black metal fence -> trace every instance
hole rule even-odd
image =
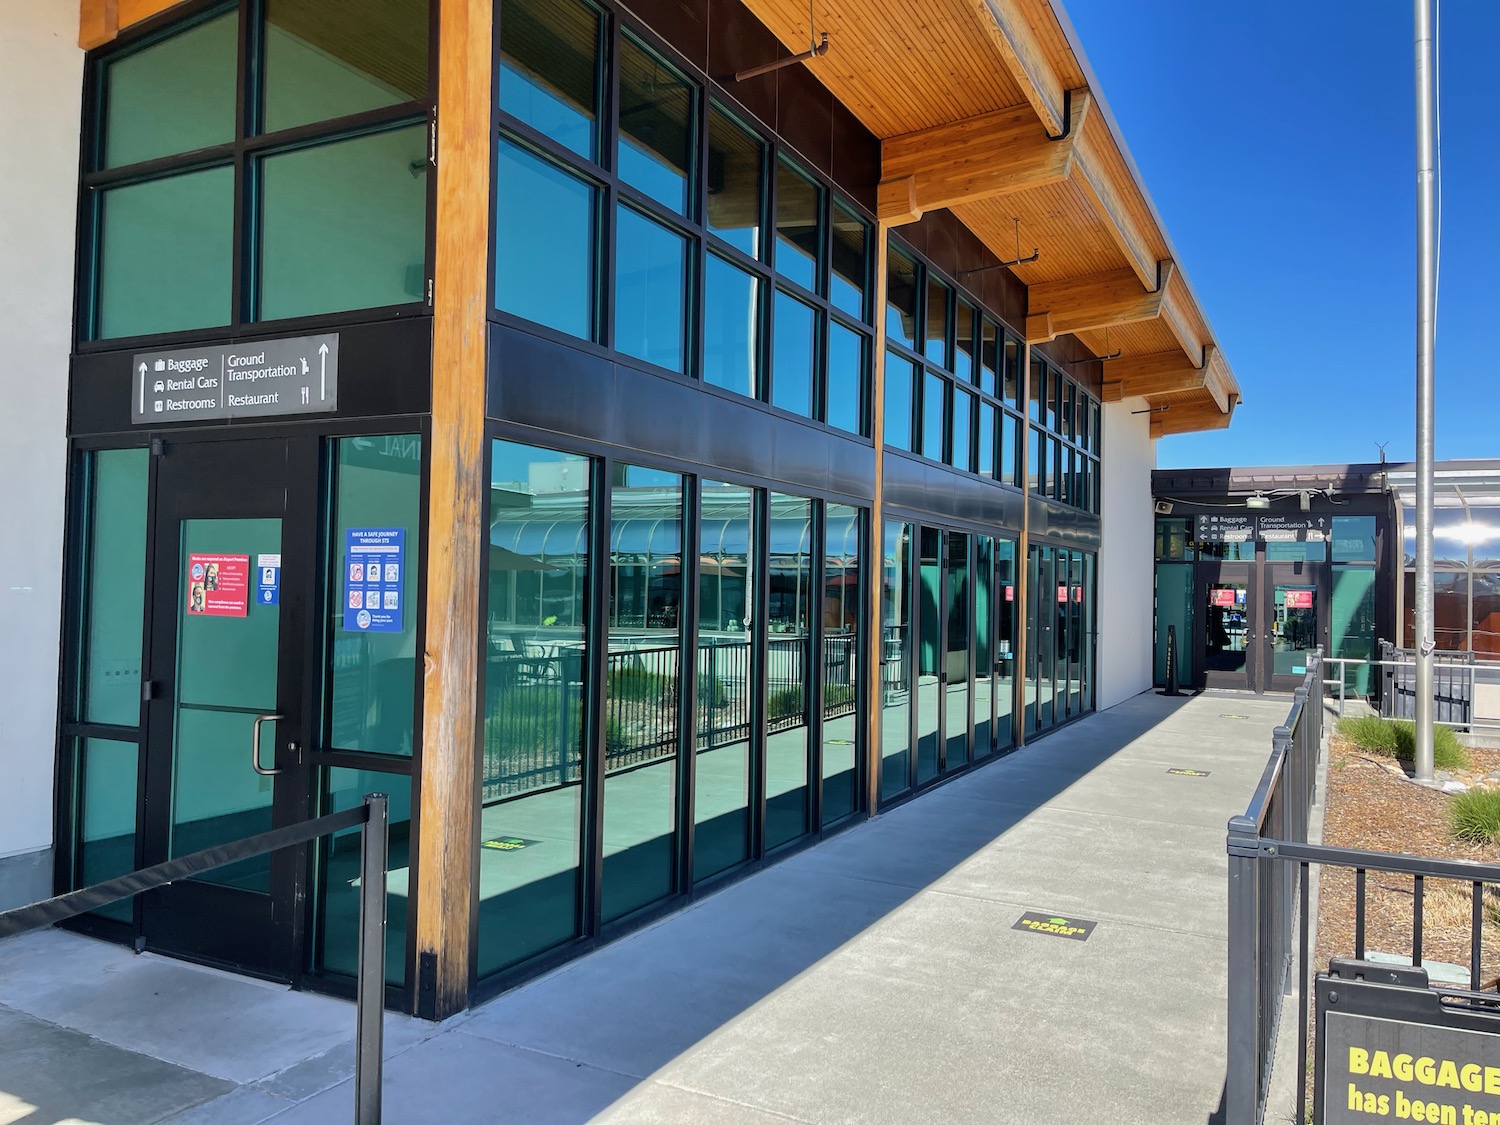
[[[488,802],[536,789],[580,780],[583,741],[584,650],[559,646],[545,652],[539,650],[494,652],[488,659],[483,744],[483,800]],[[682,678],[676,644],[615,650],[606,657],[604,754],[607,772],[633,767],[676,754],[679,738],[679,694]],[[697,648],[696,742],[699,751],[743,740],[752,735],[753,655],[750,639],[703,640]],[[810,638],[804,634],[767,639],[765,724],[771,732],[808,724]],[[858,635],[850,633],[825,635],[821,663],[825,717],[853,713],[857,705]]]
[[[1245,813],[1231,819],[1228,826],[1228,1049],[1225,1095],[1225,1125],[1261,1125],[1267,1109],[1277,1040],[1283,1008],[1294,988],[1297,996],[1297,1048],[1291,1057],[1295,1070],[1283,1088],[1296,1099],[1296,1121],[1307,1121],[1311,977],[1315,970],[1310,949],[1317,920],[1312,916],[1312,880],[1327,869],[1352,870],[1354,881],[1352,949],[1332,951],[1336,957],[1366,958],[1367,878],[1371,872],[1411,877],[1412,965],[1423,963],[1426,909],[1431,880],[1457,880],[1470,888],[1469,987],[1446,990],[1465,997],[1480,990],[1486,888],[1500,883],[1500,866],[1337,848],[1307,841],[1314,801],[1324,719],[1320,659],[1312,660],[1285,724],[1273,732],[1271,756]]]
[[[1476,712],[1476,697],[1487,688],[1493,688],[1496,695],[1500,697],[1500,662],[1493,656],[1466,651],[1434,651],[1434,720],[1439,723],[1468,728],[1500,725],[1500,716],[1481,707]],[[1386,641],[1380,641],[1381,714],[1387,718],[1414,719],[1416,694],[1416,655],[1413,650],[1401,649]]]
[[[182,856],[37,903],[0,912],[0,939],[39,929],[148,891],[247,859],[307,843],[357,825],[361,828],[361,884],[356,982],[356,1022],[354,1125],[380,1125],[382,1114],[382,1088],[386,913],[385,906],[388,866],[388,797],[384,794],[369,794],[355,807]]]

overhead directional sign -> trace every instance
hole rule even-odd
[[[1211,543],[1249,542],[1253,537],[1254,518],[1246,515],[1215,515],[1201,515],[1197,517],[1196,537],[1199,542]]]
[[[138,425],[316,413],[337,409],[339,334],[329,334],[142,353],[132,356],[132,422]]]
[[[1330,526],[1330,517],[1305,515],[1295,516],[1263,516],[1259,517],[1258,526],[1259,538],[1265,542],[1322,542],[1326,539]]]

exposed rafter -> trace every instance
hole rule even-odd
[[[1160,264],[1159,283],[1155,290],[1145,290],[1133,269],[1127,268],[1089,276],[1034,284],[1028,290],[1027,340],[1031,343],[1047,342],[1059,335],[1154,319],[1160,316],[1173,268],[1173,262],[1165,261]]]
[[[1105,367],[1101,398],[1106,402],[1119,402],[1126,398],[1193,391],[1203,387],[1209,372],[1209,363],[1195,364],[1179,350],[1126,357],[1111,361]],[[1211,354],[1217,350],[1210,347]]]
[[[1091,103],[1086,93],[1079,93],[1072,108],[1073,125],[1065,138],[1051,139],[1030,105],[1018,106],[888,139],[882,145],[882,181],[879,187],[879,218],[894,225],[917,221],[925,212],[988,197],[1023,191],[1064,180],[1072,173],[1077,143]]]

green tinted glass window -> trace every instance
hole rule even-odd
[[[264,130],[269,132],[424,98],[428,89],[428,0],[384,0],[376,5],[335,5],[323,0],[266,0],[264,34]]]
[[[389,851],[386,901],[385,954],[386,983],[399,987],[405,982],[408,891],[411,887],[410,861],[411,781],[405,775],[341,768],[324,770],[323,814],[342,811],[361,804],[366,794],[378,792],[388,795]],[[318,923],[314,956],[315,967],[323,972],[354,977],[358,967],[360,882],[360,826],[355,825],[318,842],[323,876],[319,881]]]
[[[97,339],[218,326],[230,323],[232,263],[234,182],[232,169],[224,167],[105,190],[99,197],[99,254],[95,316]]]
[[[426,161],[426,128],[415,126],[266,158],[262,165],[262,221],[259,320],[416,302],[425,297]]]
[[[135,726],[139,723],[146,536],[146,503],[149,456],[145,449],[104,450],[91,455],[88,539],[85,560],[83,599],[83,643],[80,714],[85,721]]]
[[[1333,562],[1373,562],[1376,558],[1376,522],[1374,516],[1335,516],[1332,520],[1331,551]]]
[[[135,871],[138,747],[133,743],[96,739],[82,739],[77,742],[76,834],[73,875],[76,888]],[[132,900],[127,899],[104,906],[94,913],[126,922],[132,917]]]
[[[103,166],[115,167],[230,142],[235,138],[238,18],[234,12],[228,12],[106,64],[104,76]]]
[[[416,595],[420,559],[421,439],[417,434],[339,439],[336,443],[334,495],[328,652],[329,658],[328,746],[335,749],[410,756],[415,738],[413,717],[418,675]],[[403,529],[405,550],[399,595],[404,607],[400,632],[370,632],[345,630],[340,594],[346,561],[343,554],[349,529]]]

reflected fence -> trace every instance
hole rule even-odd
[[[580,781],[584,692],[584,648],[527,643],[488,656],[483,731],[482,800],[488,802],[545,787]],[[604,735],[606,771],[615,772],[672,756],[677,750],[680,707],[679,647],[672,644],[614,650],[607,656]],[[749,739],[753,728],[754,653],[751,639],[706,638],[697,648],[696,744],[699,751]],[[805,634],[768,638],[765,661],[767,730],[775,732],[809,724],[811,637]],[[857,707],[858,636],[851,633],[825,636],[821,662],[825,718],[853,713]]]

